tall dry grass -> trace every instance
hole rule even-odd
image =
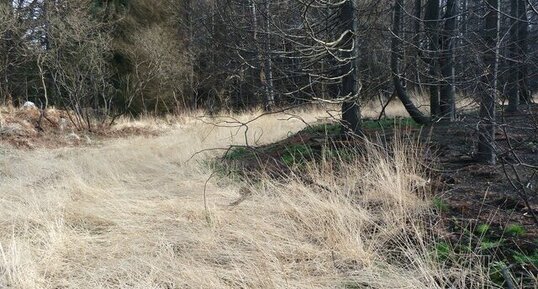
[[[331,158],[303,172],[320,185],[315,187],[292,175],[286,181],[261,177],[248,184],[233,183],[225,178],[214,178],[206,183],[211,172],[203,162],[220,151],[208,151],[190,159],[196,151],[244,142],[244,131],[233,127],[217,127],[192,118],[187,118],[165,135],[152,138],[139,137],[112,141],[93,147],[30,151],[0,150],[0,288],[276,288],[490,288],[478,258],[462,258],[461,262],[449,265],[439,261],[434,252],[436,238],[431,229],[433,219],[426,188],[427,173],[417,164],[417,147],[400,141],[386,149],[371,143],[366,144],[366,155],[337,170]],[[261,119],[251,124],[246,136],[261,143],[272,142],[304,127],[303,121],[312,122],[325,114],[321,111],[301,114],[301,120],[281,114]],[[246,190],[246,200],[236,206],[230,206]],[[252,114],[233,117],[245,121],[252,118]],[[209,208],[204,208],[204,187]]]

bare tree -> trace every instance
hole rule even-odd
[[[361,116],[359,104],[357,102],[358,97],[360,90],[358,75],[357,57],[358,58],[357,29],[356,0],[349,0],[342,4],[340,15],[341,20],[345,25],[345,38],[343,39],[342,50],[344,51],[343,56],[346,60],[346,64],[342,67],[343,71],[340,73],[343,75],[342,84],[342,94],[350,99],[342,101],[342,121],[347,130],[356,134],[361,134]]]
[[[393,81],[397,95],[413,120],[420,124],[425,124],[430,121],[414,104],[408,95],[406,89],[402,83],[399,66],[400,66],[399,60],[402,48],[401,43],[400,31],[402,15],[402,10],[404,6],[404,0],[398,0],[395,2],[394,9],[392,31],[393,35],[391,45],[391,68],[393,75]]]
[[[481,162],[491,164],[496,164],[496,158],[495,132],[496,128],[496,104],[498,92],[497,87],[498,55],[499,55],[500,7],[500,0],[487,0],[487,12],[485,16],[485,23],[483,39],[485,45],[483,55],[483,64],[485,72],[482,77],[481,82],[482,84],[480,108],[479,134],[477,155],[477,159]]]
[[[442,51],[440,57],[440,64],[441,74],[443,78],[440,88],[440,99],[439,114],[441,121],[453,121],[455,117],[455,68],[454,64],[455,60],[454,52],[456,43],[457,23],[458,7],[458,0],[447,0],[446,5],[446,11],[444,16],[445,24],[442,37],[441,36]]]
[[[439,27],[440,9],[438,0],[427,0],[426,5],[425,18],[424,16],[426,34],[428,38],[428,50],[429,78],[428,78],[430,94],[430,113],[432,118],[436,118],[438,116],[440,108],[439,91],[439,86],[437,82],[438,77],[439,63],[438,59],[439,55]]]

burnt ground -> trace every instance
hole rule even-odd
[[[472,252],[483,255],[491,270],[491,278],[504,286],[507,272],[512,275],[518,288],[536,288],[538,272],[538,171],[538,105],[533,105],[513,114],[499,113],[498,122],[501,126],[496,135],[498,158],[497,165],[484,165],[474,160],[478,137],[477,128],[478,118],[476,112],[469,112],[459,116],[459,121],[447,124],[437,123],[423,128],[408,119],[400,119],[396,128],[401,136],[421,139],[424,148],[424,163],[431,171],[431,185],[435,209],[439,214],[440,232],[444,239],[439,249],[446,255]],[[339,125],[332,123],[310,127],[279,142],[259,147],[231,147],[222,158],[227,169],[241,175],[262,172],[278,178],[294,170],[300,175],[301,164],[319,159],[328,148],[338,152],[338,157],[345,160],[346,156],[360,151],[362,140],[342,138]],[[365,123],[365,135],[370,138],[381,136],[382,142],[390,142],[393,137],[395,120],[374,121],[368,119]]]

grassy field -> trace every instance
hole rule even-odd
[[[323,164],[309,166],[303,173],[323,186],[313,186],[294,175],[278,180],[261,175],[246,182],[234,182],[222,175],[214,175],[207,163],[216,156],[224,154],[224,150],[209,150],[193,155],[205,149],[225,148],[232,144],[245,145],[245,134],[251,143],[271,143],[328,116],[324,110],[309,112],[271,115],[250,123],[248,132],[229,123],[251,120],[256,113],[220,118],[220,127],[205,122],[213,120],[185,116],[159,136],[107,140],[97,144],[83,147],[27,150],[0,148],[0,288],[241,288],[494,288],[488,280],[489,273],[472,254],[445,259],[435,233],[436,219],[428,192],[428,174],[418,165],[416,144],[396,142],[388,149],[382,149],[374,143],[366,143],[366,154],[336,170],[330,160]],[[159,122],[147,120],[135,125],[159,127]]]

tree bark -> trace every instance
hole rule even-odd
[[[340,15],[341,23],[344,23],[344,32],[349,32],[341,48],[343,52],[343,59],[346,59],[346,64],[342,66],[341,75],[344,75],[342,81],[342,92],[343,96],[350,97],[342,103],[342,121],[346,132],[361,135],[361,116],[360,107],[358,103],[358,96],[360,91],[360,87],[358,79],[357,67],[357,62],[358,50],[356,38],[357,23],[356,16],[356,0],[349,0],[342,4]]]
[[[415,74],[416,79],[415,80],[418,91],[422,92],[422,84],[420,70],[420,65],[419,63],[421,51],[421,45],[420,43],[421,37],[422,7],[422,0],[415,0],[414,7],[415,12],[414,17],[414,25],[415,35],[413,38],[413,43],[416,53],[414,58]]]
[[[517,1],[518,19],[518,23],[517,27],[518,33],[518,45],[520,56],[520,63],[518,71],[518,86],[520,99],[520,103],[524,103],[527,104],[532,103],[532,96],[529,89],[529,77],[527,59],[528,54],[529,22],[527,14],[527,0],[511,0],[513,1]]]
[[[428,80],[430,93],[430,110],[431,118],[436,119],[440,111],[440,101],[438,79],[439,64],[438,59],[439,55],[439,23],[440,13],[439,0],[427,0],[425,15],[424,17],[426,34],[428,38],[429,58],[428,56],[429,70],[429,76]]]
[[[458,2],[457,0],[447,0],[445,16],[445,23],[444,32],[442,36],[442,51],[440,59],[441,73],[443,80],[440,89],[440,111],[439,116],[441,121],[448,122],[455,120],[455,79],[454,54],[456,34],[456,22]]]
[[[404,4],[404,0],[397,0],[394,7],[393,24],[392,30],[393,34],[391,45],[391,68],[393,76],[393,81],[395,88],[398,97],[413,120],[420,124],[425,124],[430,122],[429,118],[423,115],[423,114],[414,104],[409,97],[401,81],[399,69],[399,55],[401,54],[401,50],[400,27],[402,15],[402,8]]]
[[[275,104],[275,100],[273,82],[272,64],[271,45],[271,29],[270,24],[271,15],[270,10],[271,4],[271,0],[265,0],[264,15],[265,20],[264,33],[264,52],[263,50],[264,58],[264,72],[265,80],[264,78],[265,94],[265,105],[264,109],[267,111],[271,111]]]
[[[508,101],[508,105],[506,109],[507,112],[517,112],[519,107],[520,99],[520,92],[518,88],[519,76],[519,71],[520,65],[518,62],[522,59],[518,56],[520,55],[518,47],[519,41],[519,30],[518,32],[519,25],[518,12],[519,0],[512,0],[510,7],[510,27],[509,31],[510,35],[509,52],[509,67],[510,69],[508,79],[507,78],[508,83],[507,84],[506,94]]]
[[[500,11],[500,0],[487,0],[487,12],[485,16],[485,26],[483,39],[486,47],[483,56],[483,60],[485,72],[481,79],[482,89],[482,97],[480,105],[480,113],[479,111],[480,121],[478,126],[479,132],[479,136],[477,154],[477,160],[483,163],[492,164],[496,164],[495,128],[496,130],[495,119],[496,115],[495,111],[496,107],[497,91],[498,49],[500,19],[499,15]]]

